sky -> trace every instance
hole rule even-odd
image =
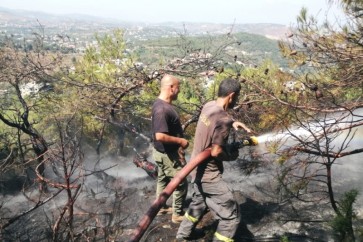
[[[166,22],[197,22],[220,23],[232,24],[235,23],[272,23],[288,25],[296,23],[296,17],[299,13],[302,7],[306,7],[311,15],[316,16],[321,19],[325,18],[326,11],[328,8],[328,0],[223,0],[182,0],[177,1],[169,0],[88,0],[86,1],[68,0],[0,0],[0,7],[13,9],[38,11],[55,14],[71,14],[75,13],[116,19],[126,21],[151,22],[151,23]]]

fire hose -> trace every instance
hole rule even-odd
[[[128,242],[138,242],[142,237],[145,232],[160,209],[163,206],[182,180],[186,178],[192,170],[208,158],[210,157],[211,153],[211,149],[209,148],[200,153],[186,164],[173,178],[168,184],[161,194],[156,198],[151,206],[146,213],[141,219],[137,227],[134,229],[132,238]],[[256,137],[252,136],[241,140],[243,141],[235,142],[232,145],[233,149],[238,149],[245,146],[257,145],[258,141]]]
[[[131,240],[128,242],[138,242],[141,238],[162,206],[166,203],[167,200],[183,179],[196,167],[204,161],[209,157],[211,153],[211,149],[206,149],[195,157],[189,162],[176,174],[163,191],[153,203],[149,209],[140,221],[138,225],[134,231]]]

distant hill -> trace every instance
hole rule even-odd
[[[44,30],[45,39],[44,44],[49,50],[60,51],[63,53],[82,53],[86,48],[94,43],[95,39],[95,33],[102,34],[110,34],[115,28],[120,28],[125,30],[124,37],[130,47],[141,57],[149,63],[157,62],[157,58],[166,58],[173,59],[177,54],[175,48],[181,35],[192,38],[196,44],[195,49],[205,49],[204,47],[213,35],[213,44],[218,45],[223,43],[223,38],[228,36],[241,43],[235,50],[241,53],[238,58],[245,56],[241,62],[248,65],[253,64],[257,64],[267,58],[285,67],[287,65],[285,60],[280,56],[278,45],[276,40],[284,37],[288,31],[287,26],[276,24],[267,23],[255,24],[223,24],[182,22],[167,22],[155,24],[146,23],[126,22],[113,19],[101,18],[92,16],[75,14],[67,15],[56,15],[40,12],[33,12],[0,8],[0,42],[9,36],[14,39],[20,44],[26,39],[30,39],[33,34]],[[66,46],[61,40],[62,37],[67,37],[69,41]],[[28,48],[32,48],[31,44],[28,42]]]
[[[209,23],[175,22],[167,22],[154,24],[138,22],[127,22],[114,19],[103,18],[92,16],[79,14],[57,15],[41,12],[14,10],[0,7],[0,27],[7,26],[10,24],[23,27],[32,27],[35,25],[40,23],[46,27],[52,27],[59,25],[72,25],[73,27],[95,29],[101,26],[108,28],[139,29],[141,28],[146,29],[164,28],[178,33],[187,30],[189,35],[199,35],[208,33],[212,35],[217,34],[225,34],[230,32],[234,33],[243,32],[257,34],[273,39],[279,39],[284,37],[288,31],[288,26],[270,23],[248,24],[221,24]]]
[[[100,18],[88,15],[76,14],[58,15],[41,12],[36,11],[14,10],[0,7],[0,26],[7,25],[17,25],[20,27],[25,27],[34,25],[36,23],[41,23],[42,25],[49,26],[64,25],[77,23],[81,23],[82,26],[86,24],[91,26],[95,24],[98,25],[102,24],[111,27],[116,25],[115,21],[103,18]],[[127,27],[127,23],[118,22],[122,24],[122,27]]]
[[[272,39],[278,39],[285,38],[287,34],[288,32],[289,34],[289,27],[284,25],[267,23],[261,23],[259,24],[246,24],[236,25],[236,32],[243,32],[256,34],[265,36],[266,37]]]
[[[189,23],[161,23],[158,25],[173,27],[180,30],[185,27],[189,34],[203,34],[207,33],[212,34],[226,34],[230,32],[235,33],[243,32],[261,35],[273,39],[279,39],[284,38],[289,31],[289,27],[284,25],[278,24],[268,23],[246,24],[225,24],[203,23],[193,23],[187,22]]]

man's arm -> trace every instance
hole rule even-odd
[[[230,154],[225,151],[222,146],[216,144],[212,144],[211,152],[211,156],[219,160],[226,161],[232,161],[237,159],[239,155],[239,151],[237,150],[234,151]]]
[[[183,138],[172,136],[169,135],[164,133],[155,133],[155,137],[156,141],[158,141],[163,143],[167,143],[178,144],[184,149],[186,149],[187,148],[189,144],[188,140],[187,140]]]
[[[234,121],[232,125],[235,130],[239,130],[237,129],[242,128],[248,133],[252,133],[251,129],[250,129],[243,123],[238,121]]]

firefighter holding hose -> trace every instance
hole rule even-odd
[[[196,130],[193,150],[191,159],[208,148],[211,148],[211,154],[209,158],[195,168],[191,173],[193,188],[192,200],[180,226],[177,233],[176,239],[188,240],[197,239],[203,236],[203,231],[195,229],[199,220],[208,208],[215,218],[219,221],[218,226],[214,234],[213,241],[221,241],[232,242],[240,221],[240,215],[237,202],[228,186],[222,177],[223,171],[223,161],[231,161],[237,159],[239,154],[237,149],[229,149],[227,143],[229,134],[231,128],[243,128],[247,133],[251,133],[250,129],[240,122],[235,122],[226,111],[236,104],[240,93],[241,87],[240,83],[236,80],[232,79],[225,79],[220,84],[218,91],[218,96],[216,100],[206,103],[203,108],[199,118]]]

